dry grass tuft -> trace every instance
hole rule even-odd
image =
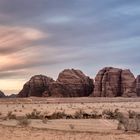
[[[30,123],[30,122],[26,117],[24,118],[23,118],[19,120],[18,121],[18,125],[25,127],[29,125]]]
[[[12,113],[12,111],[9,111],[7,114],[6,119],[16,119],[17,118],[15,114]]]
[[[26,118],[31,119],[42,119],[43,117],[43,116],[40,111],[38,111],[34,109],[31,113],[26,114]]]

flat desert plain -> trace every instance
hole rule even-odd
[[[118,125],[118,121],[114,119],[108,119],[102,116],[101,118],[68,118],[70,119],[65,118],[55,119],[56,118],[50,119],[45,117],[57,112],[64,114],[69,114],[69,116],[74,116],[77,112],[82,111],[87,115],[93,113],[97,115],[103,114],[104,110],[109,110],[113,112],[114,110],[118,110],[124,114],[128,115],[128,111],[140,113],[140,98],[93,98],[89,97],[83,98],[45,98],[29,97],[31,98],[26,98],[0,99],[0,140],[26,140],[24,139],[31,140],[89,140],[140,140],[140,133],[133,131],[127,131],[127,132],[122,129],[117,129]],[[36,115],[41,116],[38,118],[27,118],[29,119],[22,122],[20,121],[24,120],[27,116],[31,116],[33,112],[36,112]]]

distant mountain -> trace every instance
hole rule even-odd
[[[4,93],[1,91],[0,92],[0,98],[5,98],[6,97]]]
[[[136,79],[133,74],[129,69],[125,69],[125,70],[117,68],[111,67],[105,67],[98,72],[94,80],[85,75],[82,71],[78,70],[70,69],[66,69],[60,73],[56,81],[55,82],[52,78],[42,75],[36,75],[31,78],[28,82],[26,82],[22,89],[17,96],[18,97],[28,97],[32,96],[41,97],[83,97],[87,96],[92,97],[133,97],[140,96],[140,74]]]
[[[8,98],[16,98],[17,96],[17,94],[12,94],[8,96],[6,97]]]

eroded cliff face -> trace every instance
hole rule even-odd
[[[6,97],[4,93],[1,91],[0,92],[0,98],[5,98]]]
[[[79,70],[70,69],[66,69],[59,74],[57,81],[54,81],[53,79],[46,76],[40,75],[33,76],[23,87],[23,88],[18,95],[18,97],[28,97],[32,96],[41,97],[78,97],[88,96],[92,93],[93,89],[93,80],[91,79],[82,72]]]
[[[49,95],[53,97],[81,97],[88,96],[92,93],[93,89],[93,80],[91,79],[82,72],[83,71],[72,69],[66,69],[60,73],[58,77],[57,81],[52,83],[49,88],[49,94],[47,91],[43,94]]]
[[[99,71],[95,79],[94,86],[94,90],[92,94],[92,96],[99,97],[113,97],[122,96],[131,97],[136,96],[136,81],[134,75],[129,71],[131,70],[124,70],[116,68],[110,67],[106,67]]]
[[[138,75],[136,79],[136,90],[137,96],[140,96],[140,75]]]
[[[110,67],[106,67],[101,70],[100,70],[95,78],[95,80],[93,83],[93,79],[91,79],[82,72],[83,71],[72,69],[66,69],[61,72],[58,77],[56,81],[55,81],[51,78],[46,76],[40,75],[33,76],[23,87],[23,88],[17,97],[28,97],[32,96],[41,97],[82,97],[86,96],[103,97],[116,97],[120,96],[127,97],[131,97],[140,96],[140,76],[138,76],[136,81],[136,79],[129,69],[124,70],[117,68]]]
[[[23,87],[23,88],[19,93],[17,96],[18,97],[29,97],[31,96],[42,97],[43,92],[47,90],[48,90],[49,86],[52,82],[53,82],[55,81],[51,78],[43,75],[36,75],[34,76],[26,83],[25,84]]]

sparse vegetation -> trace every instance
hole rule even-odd
[[[51,115],[48,117],[51,119],[66,119],[67,113],[66,115],[64,111],[62,112],[55,112]]]
[[[122,116],[122,113],[118,111],[120,110],[118,109],[116,109],[113,111],[109,109],[108,110],[104,110],[102,113],[102,117],[108,119],[117,119]]]
[[[7,114],[6,119],[16,119],[16,115],[11,112],[13,111],[9,111]]]
[[[43,118],[42,121],[44,124],[47,124],[48,120],[47,118]]]
[[[140,132],[140,114],[136,114],[136,112],[134,117],[134,115],[131,111],[132,114],[131,115],[129,114],[131,116],[128,116],[129,118],[123,116],[118,119],[119,123],[118,124],[118,129],[120,130],[131,131]]]
[[[26,117],[29,119],[42,119],[43,117],[43,116],[40,111],[38,111],[34,109],[31,113],[26,114]]]
[[[69,124],[70,129],[73,130],[75,127],[73,124]]]
[[[85,111],[84,111],[81,109],[79,109],[79,110],[75,112],[74,117],[76,119],[82,119],[84,116],[85,113],[86,115]]]
[[[24,126],[24,127],[29,125],[30,123],[30,121],[25,117],[19,120],[18,121],[18,125],[23,126]]]
[[[128,113],[129,118],[131,119],[136,117],[136,112],[131,110],[129,110]]]

